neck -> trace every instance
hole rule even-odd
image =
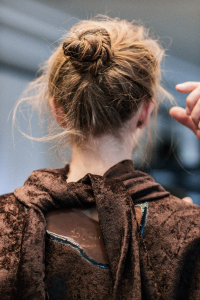
[[[68,176],[67,182],[73,182],[77,181],[83,177],[88,173],[99,175],[103,175],[109,168],[123,160],[127,159],[131,159],[132,152],[133,148],[133,142],[122,141],[110,135],[106,135],[98,138],[89,139],[86,144],[82,148],[75,146],[72,147],[72,158],[69,171]]]

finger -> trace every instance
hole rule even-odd
[[[169,113],[171,116],[173,118],[181,124],[187,127],[193,131],[199,140],[200,140],[200,130],[196,128],[196,127],[193,121],[191,116],[189,116],[186,114],[186,110],[180,107],[174,107],[170,109]]]
[[[180,83],[182,84],[177,84],[176,87],[177,91],[181,92],[182,93],[189,93],[193,91],[195,89],[200,85],[200,82],[188,81],[189,82]]]
[[[196,127],[193,122],[191,117],[186,114],[186,110],[180,107],[174,107],[170,109],[169,113],[171,116],[173,118],[181,124],[187,127],[196,133]]]
[[[191,197],[183,197],[185,198],[181,199],[188,203],[193,204],[193,201]]]
[[[190,115],[194,107],[197,103],[200,98],[200,85],[190,93],[186,99],[186,112],[189,116]]]
[[[193,121],[196,126],[196,128],[200,129],[200,100],[199,98],[191,113],[191,117]]]

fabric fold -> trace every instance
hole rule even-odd
[[[114,282],[113,293],[113,299],[142,299],[142,282],[146,282],[147,286],[143,286],[143,292],[148,290],[148,299],[162,299],[151,266],[147,251],[138,227],[133,202],[123,183],[119,180],[107,178],[103,180],[101,177],[93,176],[89,174],[91,181],[99,214],[100,224],[104,239],[104,241]],[[115,216],[115,222],[113,222],[113,216]],[[141,270],[142,265],[145,271]]]

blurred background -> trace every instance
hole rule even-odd
[[[130,21],[134,19],[139,20],[154,33],[155,37],[160,37],[164,48],[167,48],[165,61],[163,65],[163,84],[174,97],[178,104],[184,107],[186,95],[182,95],[175,91],[174,87],[178,83],[190,80],[200,81],[200,0],[170,0],[166,1],[154,0],[100,0],[75,0],[1,0],[0,5],[0,138],[0,194],[11,192],[17,187],[22,185],[28,176],[33,170],[40,168],[63,166],[62,162],[58,160],[54,149],[49,154],[48,145],[31,141],[22,136],[16,129],[12,135],[12,110],[17,100],[29,81],[35,78],[39,65],[48,59],[62,34],[79,20],[93,17],[98,14],[106,14],[112,17],[118,17]],[[141,166],[143,159],[139,148],[133,156],[136,168],[144,170],[152,175],[154,179],[178,196],[191,196],[195,204],[200,205],[200,144],[192,132],[171,120],[168,114],[170,106],[166,100],[159,110],[157,128],[153,128],[152,137],[153,145],[152,149],[151,160],[149,160],[150,152],[146,151],[146,163]],[[37,118],[33,118],[32,135],[37,137],[40,130]],[[27,132],[28,120],[23,120],[20,125],[22,131]]]

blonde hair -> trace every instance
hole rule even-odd
[[[84,143],[89,136],[98,136],[109,133],[119,137],[119,130],[127,120],[129,120],[136,112],[142,101],[148,101],[153,98],[157,104],[157,95],[166,96],[170,96],[160,85],[161,74],[160,65],[164,52],[158,41],[150,37],[147,29],[140,25],[135,25],[124,20],[105,18],[82,21],[75,25],[63,38],[60,44],[53,54],[43,67],[42,75],[30,84],[28,88],[28,92],[32,91],[32,95],[26,96],[21,99],[20,103],[25,100],[31,102],[35,108],[40,108],[43,103],[50,107],[51,101],[56,101],[57,105],[61,110],[64,116],[63,122],[65,129],[59,134],[51,134],[46,140],[61,136],[68,136],[70,141],[79,144]]]

